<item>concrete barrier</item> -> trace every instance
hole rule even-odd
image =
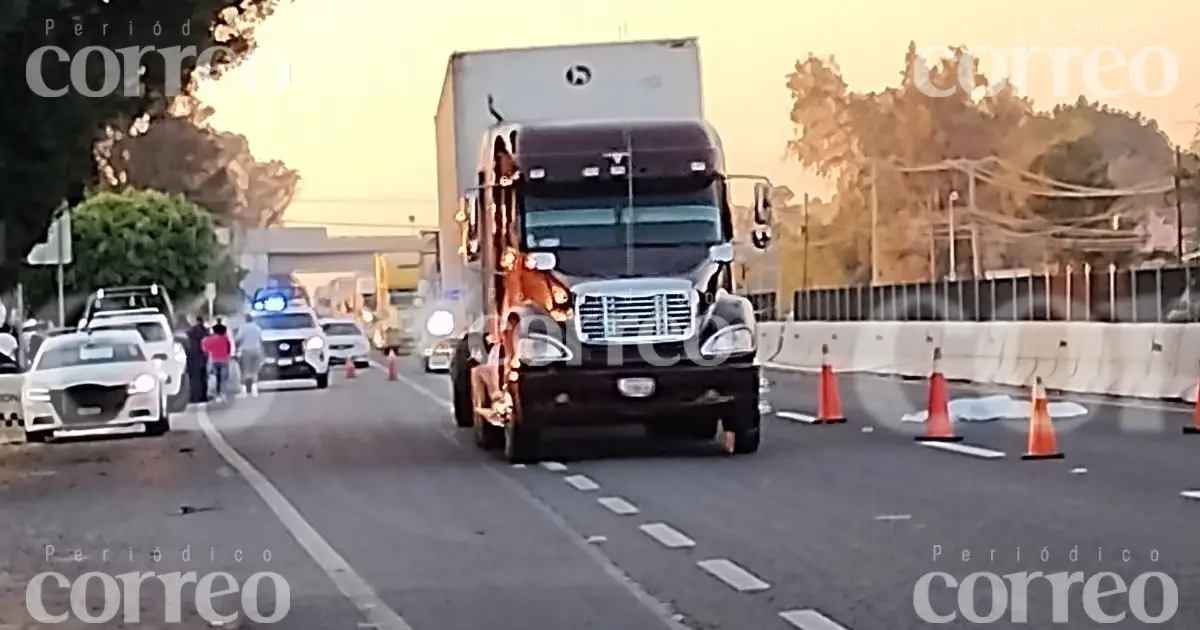
[[[759,324],[760,358],[766,366],[806,371],[820,367],[822,345],[829,345],[830,361],[839,372],[863,372],[919,378],[930,374],[934,348],[942,348],[942,372],[952,380],[1011,386],[1027,386],[1040,376],[1051,390],[1155,399],[1196,401],[1200,364],[1200,326],[1185,324],[1125,324],[1038,322],[789,322]]]

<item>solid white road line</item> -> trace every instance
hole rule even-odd
[[[907,514],[891,514],[889,515],[879,515],[875,517],[875,520],[880,521],[890,521],[911,520],[911,515]]]
[[[804,630],[849,630],[843,626],[830,619],[818,611],[810,609],[782,611],[779,616],[795,627]]]
[[[677,530],[664,523],[651,523],[642,525],[638,528],[646,534],[661,544],[669,548],[690,548],[695,546],[695,541]]]
[[[1200,490],[1190,490],[1179,493],[1182,498],[1196,500],[1200,500]]]
[[[1007,456],[1004,452],[984,448],[965,444],[950,442],[929,442],[921,441],[917,443],[930,448],[947,451],[969,456],[985,459],[1001,459]]]
[[[559,462],[551,462],[541,462],[540,466],[544,469],[551,472],[564,472],[568,470],[567,466]]]
[[[631,503],[620,497],[600,497],[597,502],[617,515],[631,515],[639,513],[639,509]]]
[[[576,489],[585,492],[598,490],[600,487],[595,481],[584,475],[572,475],[564,478],[564,481]]]
[[[699,562],[698,566],[710,574],[724,582],[731,587],[738,591],[743,592],[761,591],[770,588],[769,584],[731,561],[726,559],[712,559]]]
[[[778,411],[774,413],[778,418],[809,424],[818,424],[818,419],[816,417],[796,412],[782,411]]]
[[[242,476],[314,561],[326,574],[341,592],[358,610],[366,622],[383,630],[413,630],[411,626],[379,597],[373,589],[317,531],[267,478],[229,444],[213,424],[203,408],[197,414],[198,424],[218,454]]]

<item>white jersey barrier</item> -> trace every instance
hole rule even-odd
[[[1042,322],[789,322],[759,324],[760,357],[764,365],[805,370],[820,368],[822,345],[829,345],[831,365],[838,371],[921,377],[929,374],[934,347],[943,348],[942,370],[948,379],[1011,386],[1028,386],[1039,376],[1051,390],[1195,402],[1200,366],[1200,326],[1185,324],[1127,324]]]

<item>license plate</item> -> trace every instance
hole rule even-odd
[[[78,415],[85,416],[90,416],[99,415],[101,411],[100,407],[81,407],[77,409]]]
[[[276,362],[280,366],[289,366],[293,364],[294,360],[290,358],[281,358]]]
[[[618,380],[618,389],[621,394],[627,397],[634,398],[646,398],[653,394],[655,389],[655,380],[652,378],[639,377],[637,378],[623,378]]]

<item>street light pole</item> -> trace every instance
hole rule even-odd
[[[957,236],[955,217],[955,203],[959,198],[958,191],[952,191],[949,196],[948,210],[949,252],[949,266],[948,277],[950,281],[957,281],[957,276],[956,240]]]

